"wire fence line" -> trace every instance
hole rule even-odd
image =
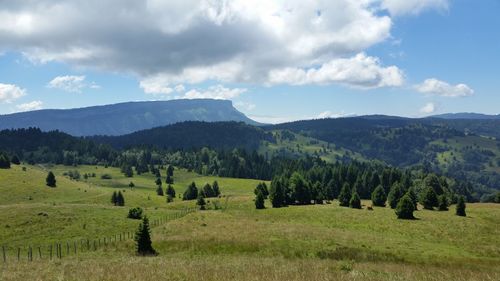
[[[118,243],[129,240],[134,240],[136,229],[117,233],[98,238],[90,239],[69,239],[44,245],[40,245],[10,246],[3,243],[0,249],[1,253],[0,259],[2,263],[13,262],[19,262],[24,261],[31,262],[37,260],[48,260],[61,259],[73,255],[78,255],[79,253],[90,252],[116,245]],[[170,221],[181,218],[198,210],[196,207],[189,207],[161,217],[150,220],[150,227],[152,228],[160,226]]]

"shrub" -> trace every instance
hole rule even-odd
[[[142,219],[142,216],[143,212],[142,208],[138,207],[134,208],[129,209],[129,212],[127,218],[134,219]]]
[[[200,210],[205,210],[206,208],[206,203],[204,199],[204,196],[202,192],[199,192],[196,205],[199,206]]]
[[[103,179],[107,180],[112,179],[112,176],[108,174],[103,174],[102,176],[101,174],[101,179]]]

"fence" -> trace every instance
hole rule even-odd
[[[67,240],[63,242],[56,242],[43,246],[35,246],[31,245],[20,247],[22,246],[10,247],[7,245],[2,245],[0,250],[1,252],[1,262],[6,263],[12,261],[19,262],[23,261],[46,260],[60,259],[72,255],[78,255],[79,253],[96,251],[105,247],[112,246],[120,242],[134,239],[136,229],[133,230],[119,233],[101,238],[89,239]],[[163,217],[150,220],[150,226],[151,228],[159,226],[169,221],[181,218],[190,213],[195,212],[198,208],[186,208],[179,211],[167,215]]]

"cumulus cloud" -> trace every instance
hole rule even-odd
[[[425,10],[432,9],[443,10],[447,10],[449,7],[449,0],[383,0],[381,4],[382,8],[386,9],[393,15],[398,16],[408,14],[418,14]]]
[[[31,101],[31,102],[20,104],[15,107],[20,111],[26,111],[37,110],[42,109],[43,106],[43,102],[41,101]]]
[[[414,87],[419,92],[425,94],[435,95],[447,97],[463,97],[470,96],[474,94],[474,90],[465,84],[452,85],[446,82],[433,78],[427,79],[422,83]]]
[[[234,102],[235,107],[248,111],[253,111],[251,110],[255,109],[256,105],[252,103],[248,102],[239,101],[235,103]]]
[[[434,103],[430,102],[426,104],[421,108],[420,109],[420,113],[426,114],[430,114],[435,112],[437,107],[436,106]]]
[[[270,72],[288,69],[309,70],[318,66],[327,67],[331,62],[338,63],[339,59],[354,60],[355,55],[389,38],[392,22],[390,16],[379,12],[382,0],[318,0],[314,1],[288,0],[269,1],[265,0],[223,0],[219,1],[203,0],[149,0],[145,1],[101,0],[26,0],[22,1],[3,1],[0,10],[0,50],[9,50],[21,52],[32,61],[42,63],[53,61],[65,62],[77,67],[90,67],[114,72],[131,73],[139,77],[142,89],[148,93],[170,94],[176,84],[193,84],[205,81],[266,83]],[[353,73],[359,69],[344,69],[349,75],[347,79],[339,78],[342,74],[329,78],[313,79],[309,83],[352,83],[356,86],[371,87],[399,84],[398,70],[393,67],[379,71],[360,74],[358,79]]]
[[[227,88],[221,85],[211,86],[205,90],[199,90],[193,89],[189,91],[184,94],[184,98],[191,99],[200,99],[204,98],[217,99],[231,99],[235,98],[239,96],[243,93],[247,91],[247,89],[241,88]]]
[[[85,86],[85,76],[57,76],[48,83],[47,87],[52,88],[58,89],[69,92],[75,92],[79,93]]]
[[[286,68],[278,70],[274,70],[270,72],[269,81],[272,84],[278,84],[285,83],[294,85],[315,84],[339,83],[362,88],[373,88],[391,86],[399,86],[403,84],[404,78],[402,71],[397,66],[392,66],[386,67],[382,66],[377,58],[370,57],[363,53],[361,53],[351,58],[345,59],[335,59],[328,62],[317,68],[304,69],[298,68]]]
[[[10,103],[20,98],[21,97],[26,95],[26,90],[21,88],[16,85],[10,84],[4,84],[0,83],[0,103]]]

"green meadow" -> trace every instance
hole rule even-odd
[[[153,245],[160,255],[153,257],[139,257],[135,255],[135,243],[130,239],[91,251],[87,251],[53,260],[35,258],[29,262],[24,255],[18,262],[13,252],[9,252],[7,264],[0,259],[0,280],[500,280],[500,204],[467,204],[467,218],[455,216],[453,206],[446,212],[419,210],[414,215],[419,219],[410,221],[398,220],[390,208],[375,208],[371,212],[365,207],[372,202],[362,201],[365,206],[362,210],[339,207],[337,201],[321,205],[295,206],[273,209],[267,200],[265,210],[255,210],[253,191],[259,180],[205,177],[180,169],[174,171],[174,185],[177,195],[173,203],[166,203],[165,196],[156,196],[155,177],[150,173],[127,178],[116,168],[96,166],[23,166],[14,166],[10,169],[0,169],[0,244],[11,248],[42,245],[63,241],[98,238],[135,230],[140,222],[126,218],[129,208],[141,206],[152,220],[173,214],[187,207],[195,207],[195,201],[182,201],[179,197],[193,180],[199,188],[217,179],[223,196],[209,201],[218,201],[222,209],[213,210],[213,202],[208,202],[209,210],[195,212],[151,228]],[[125,198],[125,207],[112,206],[110,201],[112,192],[120,190]],[[95,177],[74,181],[62,174],[77,169],[81,175],[95,173]],[[56,174],[57,188],[45,187],[45,178],[49,169]],[[112,179],[100,179],[105,174]],[[163,180],[167,172],[161,170]],[[131,180],[136,187],[128,187]]]

